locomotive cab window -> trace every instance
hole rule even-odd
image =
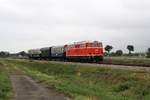
[[[94,42],[90,43],[86,43],[86,47],[102,47],[102,43],[97,42]]]
[[[86,46],[85,44],[80,44],[81,49],[82,48]]]
[[[92,43],[89,43],[88,42],[87,47],[93,47],[96,46]]]

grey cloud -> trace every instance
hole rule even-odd
[[[136,45],[136,52],[144,52],[150,45],[149,35],[150,29],[150,1],[146,0],[42,0],[44,1],[38,0],[1,0],[0,3],[0,50],[8,50],[12,52],[17,52],[21,50],[27,50],[30,48],[35,48],[53,45],[61,45],[65,43],[70,43],[75,41],[90,40],[98,40],[103,41],[105,45],[108,44],[112,44],[115,49],[122,49],[126,52],[126,45],[131,44]]]

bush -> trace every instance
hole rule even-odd
[[[118,85],[115,89],[116,92],[120,92],[130,89],[130,88],[132,84],[129,82],[124,82],[126,83],[122,83]]]
[[[104,47],[105,51],[107,51],[108,55],[113,48],[111,45],[106,45],[105,49]]]
[[[121,50],[117,50],[116,53],[117,56],[122,56],[123,55],[123,51]]]

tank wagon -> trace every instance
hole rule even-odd
[[[38,49],[33,49],[28,51],[29,55],[29,58],[36,59],[54,60],[59,59],[59,60],[74,61],[92,61],[96,62],[104,60],[103,59],[103,47],[101,42],[95,41],[90,42],[88,41],[85,41],[81,42],[76,42],[72,44],[69,44],[61,46],[55,46],[49,47]]]

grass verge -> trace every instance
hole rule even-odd
[[[140,71],[126,70],[97,67],[86,66],[82,65],[70,64],[64,65],[66,64],[59,64],[48,62],[43,61],[45,62],[40,61],[40,62],[36,61],[20,60],[3,60],[3,63],[11,64],[11,66],[15,66],[16,67],[28,75],[29,75],[37,79],[42,82],[46,83],[51,88],[53,88],[64,93],[72,98],[72,99],[77,100],[150,100],[150,72],[141,70]]]
[[[0,100],[9,100],[11,95],[11,86],[8,74],[4,67],[2,63],[0,63]]]
[[[112,64],[119,64],[130,65],[143,66],[149,66],[150,68],[150,59],[146,58],[140,58],[136,57],[138,58],[132,57],[105,57],[103,62],[105,63]]]

